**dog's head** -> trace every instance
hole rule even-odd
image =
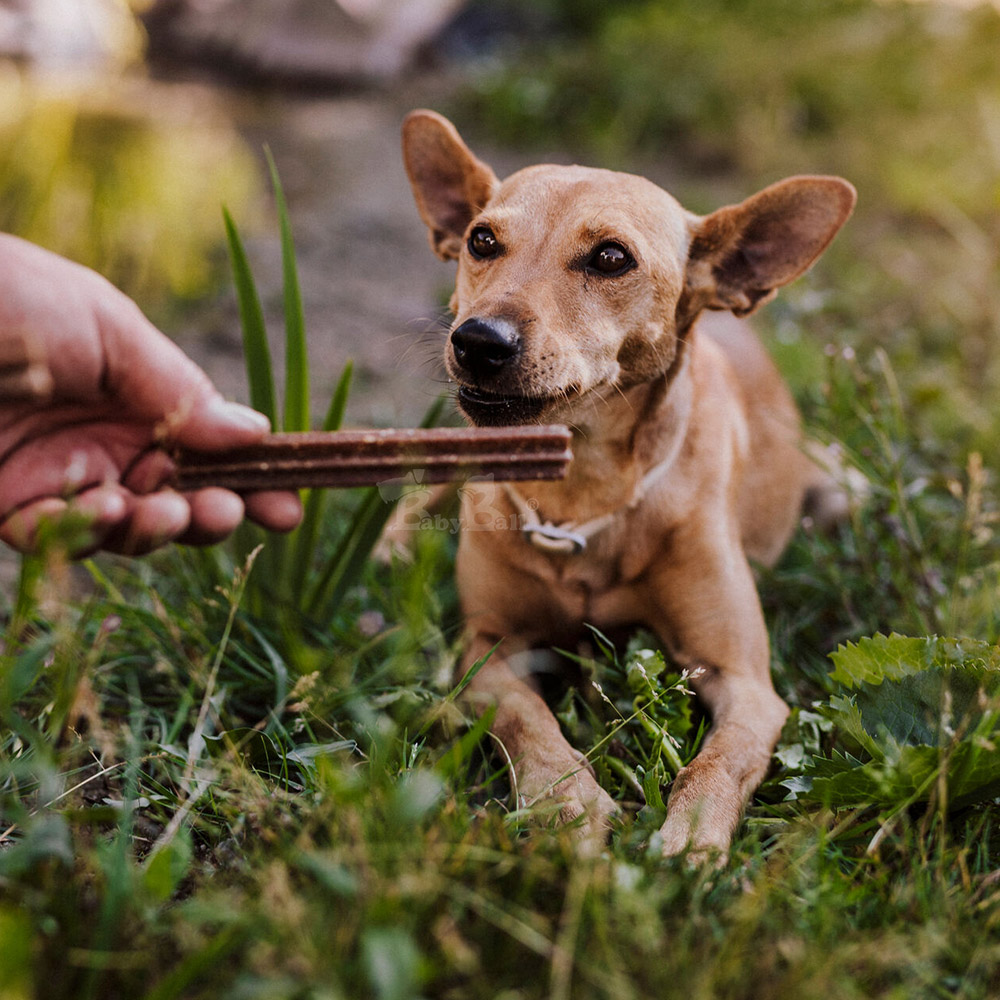
[[[650,381],[672,370],[681,339],[702,309],[727,309],[744,316],[806,270],[827,246],[852,210],[856,192],[845,180],[829,177],[798,177],[779,182],[742,203],[700,218],[684,210],[669,194],[640,176],[582,167],[536,166],[521,170],[503,182],[469,150],[451,123],[435,112],[413,111],[403,124],[403,156],[420,214],[429,228],[432,247],[442,259],[458,259],[457,285],[451,304],[455,316],[445,353],[448,372],[458,385],[458,403],[474,424],[489,425],[572,419],[581,402]]]

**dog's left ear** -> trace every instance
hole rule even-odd
[[[500,183],[491,168],[474,156],[450,121],[431,110],[416,110],[406,116],[402,129],[403,160],[421,217],[428,227],[432,249],[443,259],[454,259],[459,255],[465,230],[474,217],[488,202]]]
[[[696,222],[689,251],[683,309],[691,320],[702,308],[730,310],[739,316],[746,315],[775,295],[777,289],[798,277],[820,256],[852,212],[857,193],[851,184],[837,177],[801,176],[780,181],[737,205],[722,208]]]

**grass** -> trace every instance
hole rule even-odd
[[[690,698],[649,654],[612,650],[597,636],[602,688],[562,705],[561,717],[630,814],[604,858],[578,860],[565,833],[510,807],[504,777],[476,729],[449,699],[455,613],[447,579],[450,538],[429,536],[414,566],[371,567],[305,665],[282,658],[279,638],[244,608],[246,576],[213,592],[189,553],[171,552],[137,566],[113,566],[114,583],[93,566],[99,586],[86,605],[41,618],[37,609],[6,662],[3,827],[0,873],[4,996],[267,997],[377,996],[790,997],[825,992],[834,996],[990,996],[996,990],[998,902],[995,810],[988,804],[946,817],[925,804],[885,817],[891,810],[829,809],[784,800],[776,779],[763,788],[723,872],[696,871],[658,860],[647,844],[660,819],[654,802],[641,809],[636,783],[670,763],[660,751],[666,729],[686,756],[699,731]],[[846,584],[862,594],[860,576],[833,566],[811,571],[832,593]],[[777,656],[791,657],[807,631],[785,622]],[[821,696],[822,684],[794,675],[794,690],[805,707]],[[780,576],[795,577],[811,541],[803,537]],[[785,750],[814,723],[800,705]]]
[[[542,806],[516,809],[502,765],[481,723],[464,715],[453,681],[460,623],[450,569],[455,540],[449,532],[420,531],[413,562],[373,563],[368,554],[387,506],[376,493],[312,494],[300,534],[281,542],[251,533],[208,553],[174,548],[142,561],[92,560],[71,568],[52,550],[26,562],[6,612],[0,678],[0,998],[380,998],[753,998],[986,998],[1000,995],[1000,833],[992,767],[997,758],[998,514],[989,401],[960,347],[957,320],[893,300],[871,309],[875,280],[855,245],[770,305],[760,321],[818,439],[836,442],[871,485],[869,498],[832,534],[803,527],[778,567],[760,575],[776,684],[793,709],[770,776],[753,801],[726,868],[708,871],[658,857],[655,836],[673,772],[695,751],[705,726],[683,679],[643,633],[614,641],[593,632],[588,646],[555,654],[579,685],[552,685],[561,724],[623,808],[623,819],[601,857],[580,859]],[[226,225],[241,303],[253,398],[277,426],[303,427],[308,372],[291,234],[276,181],[283,240],[289,380],[279,401],[250,272],[231,218]],[[573,39],[583,53],[605,32],[659,24],[650,5],[634,2]],[[886,18],[896,7],[829,3],[828,16]],[[922,249],[928,220],[910,217],[879,246],[894,254],[912,226]],[[324,421],[337,426],[349,386],[346,374]],[[957,280],[948,274],[914,296],[929,301]],[[707,21],[685,44],[706,45]],[[861,213],[859,228],[870,237],[875,217]]]

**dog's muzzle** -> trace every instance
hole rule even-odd
[[[528,423],[537,419],[551,401],[547,398],[522,394],[516,391],[516,365],[522,354],[521,338],[516,325],[507,319],[498,318],[472,318],[462,323],[451,332],[451,350],[459,386],[457,397],[460,408],[478,426],[496,426]]]

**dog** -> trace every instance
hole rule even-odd
[[[577,166],[536,165],[501,180],[467,146],[451,122],[431,110],[416,110],[403,121],[403,158],[418,210],[439,258],[458,261],[445,363],[459,406],[474,426],[563,422],[573,429],[573,460],[563,481],[476,485],[475,499],[495,513],[490,530],[462,530],[455,572],[468,637],[460,672],[485,659],[465,690],[479,712],[494,712],[490,728],[512,763],[512,781],[521,802],[553,798],[561,820],[573,823],[586,843],[604,842],[617,808],[581,754],[569,745],[552,713],[520,665],[530,650],[566,642],[588,624],[604,630],[642,623],[655,632],[712,716],[712,727],[698,755],[675,776],[661,833],[664,856],[725,857],[747,801],[764,776],[788,711],[769,678],[769,641],[750,563],[774,564],[795,528],[806,492],[823,478],[803,448],[796,405],[760,342],[742,320],[814,263],[853,211],[857,193],[847,181],[830,176],[799,176],[780,181],[744,201],[700,217],[686,210],[666,191],[638,175]],[[475,519],[474,500],[465,499],[463,521]]]

